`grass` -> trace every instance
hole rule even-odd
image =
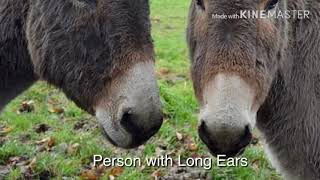
[[[8,105],[0,117],[0,132],[2,126],[2,134],[0,134],[0,170],[6,165],[10,172],[4,179],[23,179],[27,174],[36,179],[50,177],[54,179],[72,178],[77,179],[86,178],[88,179],[98,177],[94,174],[92,178],[91,173],[96,173],[91,166],[93,155],[100,154],[106,157],[136,157],[143,158],[155,156],[164,153],[175,152],[171,155],[175,158],[179,155],[186,158],[191,156],[206,157],[210,154],[197,136],[197,119],[198,107],[195,99],[189,72],[190,64],[188,58],[188,52],[185,41],[185,34],[186,20],[189,2],[184,0],[151,0],[151,15],[153,26],[153,36],[155,45],[160,91],[166,119],[160,131],[146,145],[135,150],[120,150],[112,147],[105,141],[96,125],[95,119],[81,110],[58,90],[41,81],[37,83],[27,91],[18,97]],[[249,167],[218,167],[214,164],[211,170],[207,171],[202,168],[193,168],[199,171],[209,173],[213,179],[246,179],[251,180],[280,179],[265,158],[261,144],[249,146],[242,157],[248,158]],[[179,174],[172,174],[169,167],[126,167],[122,169],[108,168],[100,178],[105,179],[115,176],[119,179],[152,179],[158,175],[164,175],[183,176]],[[21,106],[21,102],[32,100],[35,108],[32,113],[16,113]],[[34,130],[40,124],[45,124],[51,128],[44,133],[38,133]],[[57,113],[53,106],[65,109],[63,113]],[[185,140],[177,140],[177,133],[183,135]],[[82,122],[85,127],[76,128]]]

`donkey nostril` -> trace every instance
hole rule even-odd
[[[136,147],[140,145],[146,141],[156,133],[160,128],[162,124],[163,118],[161,114],[153,113],[152,115],[144,114],[137,114],[136,112],[132,111],[128,111],[123,114],[123,115],[120,121],[120,124],[124,129],[126,131],[131,135],[132,139],[131,138],[132,141],[129,147],[131,148]]]
[[[205,132],[205,127],[206,125],[204,121],[203,120],[199,121],[201,122],[199,127],[198,128],[199,131],[204,132]]]
[[[120,121],[120,123],[129,133],[134,134],[138,133],[140,130],[140,128],[133,122],[135,122],[134,117],[134,116],[131,111],[126,111],[123,115]]]
[[[251,133],[249,125],[246,125],[245,127],[245,131],[244,136],[246,137],[251,136]]]
[[[249,125],[246,125],[245,128],[244,133],[241,139],[240,145],[243,146],[245,146],[249,144],[252,138],[252,135]]]
[[[204,143],[208,144],[206,143],[210,143],[210,139],[209,139],[206,125],[205,121],[201,121],[201,123],[198,129],[199,134],[200,138],[204,141]]]

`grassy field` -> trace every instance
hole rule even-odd
[[[210,171],[200,167],[188,168],[170,167],[112,167],[108,168],[98,167],[92,167],[92,159],[94,154],[100,154],[106,157],[137,157],[142,159],[167,154],[174,159],[180,156],[185,158],[192,157],[211,157],[197,135],[197,119],[198,107],[193,93],[192,84],[190,80],[188,53],[185,41],[185,29],[189,1],[183,0],[151,0],[151,5],[153,29],[153,37],[155,42],[157,65],[157,72],[165,115],[166,119],[159,133],[145,145],[133,150],[119,150],[108,144],[102,136],[95,119],[78,108],[59,91],[43,82],[39,82],[8,105],[0,117],[0,179],[22,179],[26,178],[33,179],[80,179],[154,179],[158,177],[164,177],[168,179],[175,177],[189,179],[201,178],[224,179],[255,179],[259,180],[268,179],[279,179],[278,175],[273,170],[264,155],[261,143],[258,142],[248,148],[243,156],[249,159],[249,167],[218,168],[215,164]]]

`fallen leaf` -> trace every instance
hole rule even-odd
[[[55,144],[55,139],[53,137],[49,137],[49,139],[47,145],[48,143],[48,147],[53,147]]]
[[[58,100],[51,97],[49,99],[48,97],[47,103],[53,105],[59,105],[60,104]]]
[[[147,167],[144,165],[142,165],[140,168],[141,172],[142,171]]]
[[[82,172],[80,176],[81,179],[90,180],[97,180],[98,178],[98,177],[95,171],[93,170],[87,170],[83,172]]]
[[[48,111],[52,113],[59,114],[60,114],[64,113],[64,109],[60,107],[52,107],[51,109],[50,107]]]
[[[165,79],[167,83],[171,84],[172,85],[177,84],[175,83],[180,82],[185,81],[185,78],[177,76],[178,75],[172,74],[171,75],[167,75]]]
[[[124,171],[124,168],[122,167],[115,167],[111,169],[109,173],[109,175],[116,177],[120,176]]]
[[[82,129],[86,123],[87,122],[81,121],[79,121],[75,123],[73,129],[76,130]]]
[[[25,179],[33,179],[34,178],[34,174],[32,170],[31,171],[30,167],[26,166],[22,166],[21,168],[20,166],[21,175],[22,173]]]
[[[0,136],[3,136],[9,133],[14,129],[10,127],[3,127],[5,128],[0,128]]]
[[[157,179],[162,176],[161,170],[159,169],[155,171],[151,174],[151,178],[152,177],[155,179]]]
[[[156,16],[157,17],[153,17],[152,20],[153,21],[158,22],[158,24],[161,20],[161,18]]]
[[[102,164],[101,164],[97,167],[96,172],[101,175],[104,174],[104,173],[106,169],[106,167]]]
[[[18,166],[25,165],[29,164],[29,158],[25,156],[17,156],[13,157],[10,157],[8,161],[8,164],[11,166]]]
[[[67,153],[70,154],[74,154],[78,152],[79,150],[80,144],[76,143],[74,144],[69,146],[67,150]]]
[[[44,144],[48,146],[50,148],[54,146],[55,144],[55,138],[51,137],[50,137],[43,139],[39,141],[36,141],[36,144],[40,145],[44,145]]]
[[[165,154],[166,152],[166,151],[159,147],[156,147],[155,152],[156,156],[160,156]]]
[[[183,135],[181,133],[177,132],[176,131],[176,136],[179,141],[182,141],[183,139]]]
[[[196,151],[198,150],[198,146],[197,145],[194,141],[192,137],[193,136],[188,135],[184,137],[183,142],[184,142],[184,146],[190,151]]]
[[[164,77],[170,74],[170,70],[166,68],[162,68],[158,70],[157,73],[158,77]]]
[[[38,125],[34,128],[37,133],[43,133],[49,130],[50,128],[51,127],[46,124],[40,124]]]
[[[32,159],[28,166],[29,168],[33,170],[36,166],[36,163],[37,159],[35,158],[33,159]]]
[[[21,104],[19,109],[17,113],[19,114],[24,113],[29,113],[33,111],[34,111],[35,107],[34,106],[34,101],[30,100],[32,101],[23,101]]]
[[[194,143],[189,144],[187,146],[188,150],[193,151],[197,151],[198,150],[198,146]]]

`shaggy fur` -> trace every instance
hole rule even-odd
[[[111,80],[137,62],[153,60],[153,47],[150,33],[149,2],[145,0],[93,0],[89,1],[77,0],[0,0],[0,7],[0,105],[0,109],[13,98],[33,83],[39,77],[62,89],[65,94],[79,106],[93,114],[93,107],[99,97],[104,95],[103,88],[108,86]]]
[[[34,82],[36,81],[37,77],[33,72],[33,68],[32,64],[27,47],[25,31],[22,30],[25,29],[25,21],[28,8],[27,4],[23,1],[17,2],[9,0],[2,0],[0,3],[0,111],[8,102],[27,88]]]
[[[288,179],[307,179],[313,180],[320,179],[320,100],[319,96],[320,92],[320,2],[316,0],[279,0],[279,10],[309,10],[311,14],[311,19],[277,19],[273,20],[251,19],[222,20],[212,18],[211,14],[234,14],[241,10],[256,10],[265,6],[266,1],[255,1],[249,0],[237,1],[223,0],[219,1],[213,0],[193,1],[190,8],[189,23],[187,33],[187,37],[192,63],[192,73],[195,91],[201,105],[205,104],[202,99],[203,90],[207,82],[211,80],[215,74],[222,72],[233,73],[239,75],[249,82],[257,91],[257,101],[262,103],[257,115],[257,125],[263,134],[277,169]]]
[[[273,156],[278,162],[277,168],[282,172],[287,179],[310,179],[315,180],[320,178],[320,100],[319,95],[320,91],[319,87],[320,65],[320,2],[312,1],[308,2],[298,1],[288,1],[289,8],[302,9],[309,9],[312,13],[310,20],[295,21],[289,22],[289,37],[288,35],[289,44],[277,74],[274,78],[268,97],[258,112],[257,117],[258,128],[263,132],[267,144]]]

